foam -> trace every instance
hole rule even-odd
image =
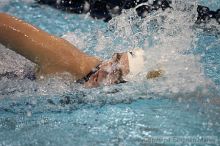
[[[193,29],[194,23],[196,19],[196,1],[191,2],[190,4],[186,2],[176,0],[172,5],[173,11],[167,10],[165,12],[159,11],[147,16],[146,18],[141,20],[136,17],[134,10],[130,10],[124,11],[122,15],[118,16],[109,22],[110,28],[114,28],[117,33],[117,37],[114,39],[122,38],[127,41],[131,45],[128,47],[139,47],[143,48],[144,66],[142,62],[140,64],[140,68],[142,68],[143,72],[135,75],[136,76],[132,78],[134,82],[139,82],[146,81],[148,85],[147,87],[147,91],[162,94],[173,93],[177,94],[178,93],[194,92],[200,87],[207,88],[208,84],[209,85],[213,83],[208,79],[204,73],[203,65],[200,63],[201,57],[197,55],[190,53],[193,48],[196,47],[198,38],[197,33],[195,29]],[[146,72],[151,70],[155,70],[157,69],[162,69],[165,73],[162,77],[155,80],[146,80]],[[132,67],[132,71],[139,68],[137,64],[133,64]],[[133,68],[134,65],[137,68]],[[194,4],[194,7],[191,5]]]

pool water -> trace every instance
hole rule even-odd
[[[127,10],[107,23],[100,20],[95,20],[86,15],[76,15],[59,11],[46,6],[39,5],[30,0],[1,0],[0,5],[0,12],[4,12],[18,17],[50,33],[66,39],[88,54],[95,55],[105,59],[110,58],[113,53],[131,50],[135,48],[143,48],[145,55],[145,60],[143,73],[137,76],[128,77],[128,83],[90,89],[86,89],[81,85],[69,81],[67,77],[56,76],[38,81],[32,81],[24,77],[24,73],[34,69],[34,64],[3,46],[0,46],[0,74],[7,72],[12,72],[13,76],[0,76],[0,146],[49,145],[153,145],[219,145],[220,131],[220,43],[220,25],[213,21],[207,24],[195,25],[196,13],[196,5],[201,4],[209,7],[214,10],[220,8],[220,2],[216,0],[209,1],[205,0],[187,2],[176,0],[173,4],[173,10],[155,12],[143,19],[137,17],[133,9]],[[146,70],[161,68],[165,70],[164,76],[154,80],[146,80]],[[190,141],[196,139],[209,138],[209,142],[199,141],[201,142]],[[162,141],[167,138],[174,138],[170,141]],[[157,138],[164,138],[153,142]]]

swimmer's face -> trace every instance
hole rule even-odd
[[[123,77],[124,76],[128,74],[129,72],[128,58],[127,53],[118,53],[114,54],[111,60],[104,62],[100,65],[100,69],[94,74],[90,77],[89,82],[88,80],[85,84],[86,87],[96,87],[102,85],[106,85],[115,84],[119,83],[124,82]]]

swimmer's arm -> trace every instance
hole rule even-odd
[[[87,55],[65,40],[49,34],[23,21],[11,16],[4,13],[0,13],[0,43],[30,60],[35,63],[39,66],[39,74],[51,74],[58,73],[67,72],[71,73],[76,80],[84,77],[94,68],[100,64],[100,60],[98,58]]]

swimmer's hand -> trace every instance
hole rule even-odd
[[[146,76],[147,79],[154,79],[162,76],[163,74],[164,76],[165,71],[160,69],[156,70],[153,70],[148,72]]]

